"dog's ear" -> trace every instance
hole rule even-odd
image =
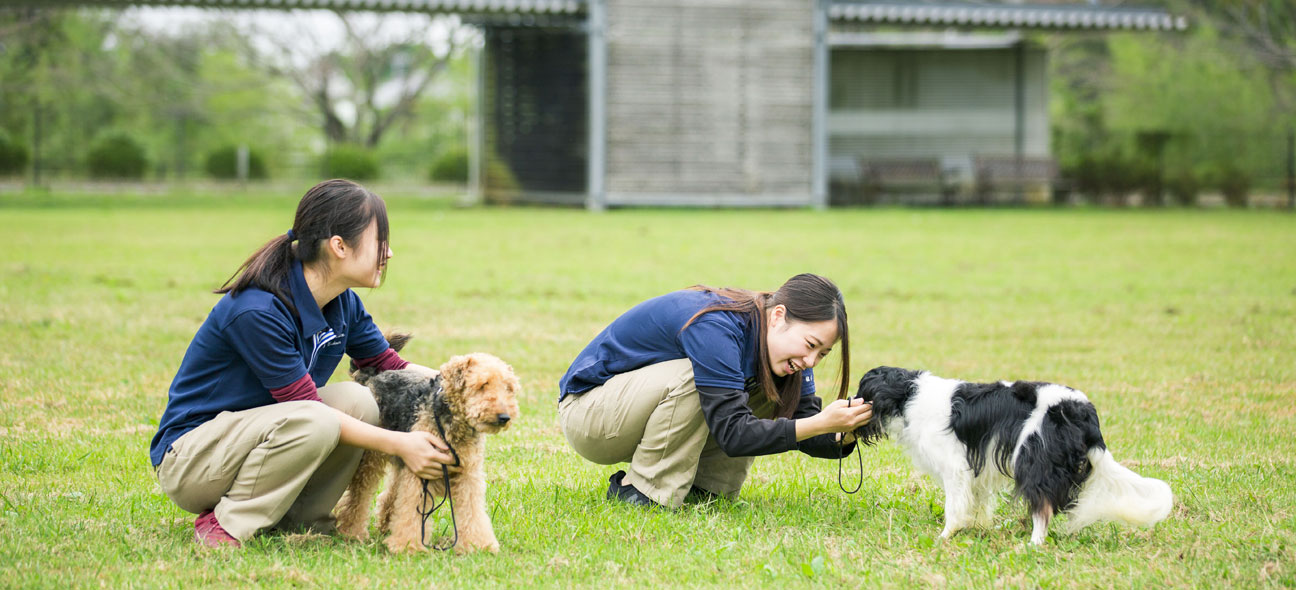
[[[879,395],[886,393],[892,394],[907,393],[914,387],[912,383],[921,373],[917,371],[887,366],[879,366],[867,372],[861,379],[855,397],[870,401],[875,401]]]

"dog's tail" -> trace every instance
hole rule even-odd
[[[1116,522],[1134,526],[1151,526],[1167,517],[1173,508],[1173,494],[1168,484],[1162,480],[1143,477],[1116,462],[1108,450],[1094,447],[1088,454],[1094,470],[1083,485],[1075,505],[1068,512],[1069,518],[1065,528],[1069,534],[1095,522],[1104,521]]]
[[[414,338],[411,333],[391,332],[384,334],[384,335],[390,346],[395,351],[400,352],[408,342]]]
[[[362,385],[366,385],[369,380],[378,372],[372,368],[360,368],[356,363],[354,359],[352,359],[349,366],[349,372],[353,380]],[[413,338],[412,334],[397,332],[390,332],[383,335],[389,343],[390,348],[397,352],[401,351],[408,342]]]

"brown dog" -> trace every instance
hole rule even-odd
[[[483,352],[453,357],[439,368],[440,375],[431,380],[425,372],[411,370],[387,371],[375,375],[371,369],[353,370],[354,380],[371,388],[380,409],[381,426],[390,430],[439,432],[435,421],[439,417],[445,441],[456,450],[462,470],[451,477],[449,491],[458,537],[454,552],[461,554],[478,550],[498,552],[498,544],[485,504],[484,435],[504,431],[519,412],[516,397],[521,385],[510,367],[498,358]],[[388,486],[379,498],[378,522],[380,531],[390,534],[384,542],[392,552],[426,550],[421,535],[421,510],[431,509],[430,501],[423,502],[423,481],[405,468],[398,458],[367,450],[348,489],[335,510],[339,533],[360,540],[368,537],[368,523],[373,494],[383,478],[384,464],[388,464]],[[428,490],[440,499],[448,495],[442,478],[427,481]],[[389,339],[397,350],[409,339],[395,335]]]

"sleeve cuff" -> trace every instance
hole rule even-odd
[[[796,430],[795,421],[787,418],[779,418],[776,420],[783,425],[784,452],[799,449],[799,442],[796,438]]]
[[[375,368],[379,372],[394,370],[400,370],[406,368],[410,363],[401,358],[394,349],[390,348],[377,356],[361,359],[355,359],[356,366],[360,368]]]
[[[300,401],[318,401],[322,403],[324,401],[319,397],[317,387],[308,373],[287,386],[270,390],[271,395],[277,402]]]

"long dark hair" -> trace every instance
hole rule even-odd
[[[684,330],[701,315],[716,311],[727,311],[747,315],[757,330],[758,378],[767,398],[778,405],[778,416],[791,417],[799,401],[801,386],[801,372],[788,376],[777,386],[770,366],[767,341],[767,310],[781,304],[787,309],[786,317],[790,320],[804,323],[836,320],[842,360],[839,367],[837,399],[845,399],[849,394],[848,388],[850,376],[849,331],[843,294],[831,280],[815,274],[805,273],[792,277],[775,292],[762,292],[733,288],[718,288],[696,285],[689,289],[716,294],[732,301],[709,306],[694,314],[685,325]]]
[[[251,255],[215,293],[231,293],[235,296],[248,288],[253,287],[272,293],[295,313],[296,309],[289,294],[288,277],[294,259],[308,265],[321,257],[320,243],[336,235],[353,247],[372,221],[377,221],[378,267],[384,268],[388,251],[389,229],[385,203],[380,197],[354,182],[340,179],[334,179],[319,183],[307,191],[298,204],[291,231],[293,235],[283,234],[272,239]]]

